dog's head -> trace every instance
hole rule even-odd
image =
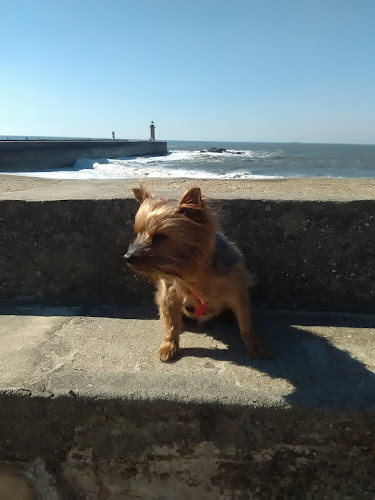
[[[213,251],[216,231],[216,221],[210,210],[206,207],[202,199],[200,188],[196,187],[186,191],[177,204],[172,204],[162,198],[155,198],[143,186],[132,190],[140,206],[135,217],[134,230],[137,236],[124,256],[129,267],[153,280],[163,276],[173,276],[182,278],[197,272],[201,265]]]

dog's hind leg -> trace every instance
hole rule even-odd
[[[164,326],[164,339],[157,352],[158,356],[161,361],[167,361],[174,357],[179,351],[179,338],[182,327],[182,298],[178,292],[175,285],[169,285],[162,279],[158,284],[157,291],[155,295],[156,304],[158,305],[160,317]]]
[[[271,358],[272,354],[270,350],[262,344],[262,343],[258,338],[253,328],[250,307],[250,298],[247,291],[243,291],[235,295],[231,304],[231,308],[235,314],[243,341],[244,341],[247,352],[251,355],[258,358]]]

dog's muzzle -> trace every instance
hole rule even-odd
[[[126,259],[127,264],[133,264],[137,261],[138,257],[135,251],[134,250],[130,250],[124,255],[125,261]]]

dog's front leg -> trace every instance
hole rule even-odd
[[[236,317],[242,338],[245,344],[247,352],[251,355],[258,358],[272,358],[272,353],[268,348],[264,346],[257,336],[253,328],[250,307],[250,298],[247,292],[237,293],[232,303],[231,307]]]
[[[182,326],[182,298],[174,285],[169,285],[163,280],[161,280],[158,285],[157,291],[155,296],[156,304],[158,305],[160,317],[163,323],[165,332],[163,342],[160,346],[157,353],[160,360],[163,361],[167,361],[174,357],[179,352],[179,338]]]

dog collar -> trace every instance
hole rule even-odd
[[[194,309],[194,316],[199,317],[203,316],[207,306],[207,303],[204,303],[199,296],[190,290],[191,295],[196,299],[197,303]]]

